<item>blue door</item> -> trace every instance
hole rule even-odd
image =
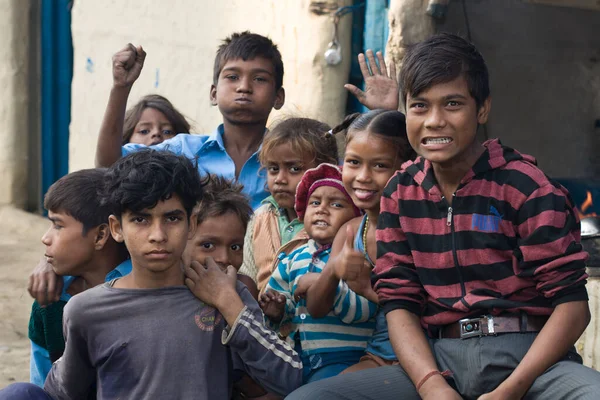
[[[71,32],[71,12],[72,0],[42,0],[41,13],[41,80],[42,84],[41,93],[41,119],[42,195],[45,194],[50,185],[68,172],[69,138],[70,111],[71,105],[71,84],[73,72],[73,50]]]

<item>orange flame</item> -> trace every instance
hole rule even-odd
[[[588,217],[595,217],[598,215],[594,212],[590,212],[592,213],[585,214],[586,210],[593,206],[593,204],[592,195],[590,191],[587,191],[587,195],[585,200],[581,205],[577,211],[578,213],[579,218],[582,219]]]

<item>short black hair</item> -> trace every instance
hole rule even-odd
[[[451,81],[462,75],[465,77],[471,95],[475,100],[477,108],[481,107],[486,99],[490,96],[489,77],[488,70],[484,58],[474,45],[457,35],[446,33],[440,33],[429,38],[408,48],[403,61],[400,73],[400,83],[403,102],[409,93],[413,98],[434,85]]]
[[[257,57],[261,57],[269,60],[273,63],[275,75],[275,89],[279,90],[283,84],[284,68],[282,58],[277,46],[267,37],[247,31],[239,33],[235,33],[223,40],[217,51],[214,64],[213,79],[213,84],[217,85],[219,75],[226,62],[235,59],[241,59],[245,61],[252,60]]]
[[[55,213],[63,212],[72,217],[83,225],[83,230],[82,234],[86,235],[89,230],[102,224],[108,223],[108,218],[110,214],[109,208],[102,204],[100,197],[98,195],[102,190],[102,184],[106,169],[102,168],[94,168],[73,172],[61,178],[51,185],[44,197],[44,208]]]
[[[240,219],[245,229],[253,212],[248,196],[242,193],[243,187],[241,184],[235,183],[221,176],[214,175],[210,175],[208,180],[204,188],[203,196],[197,207],[197,220],[198,226],[209,218],[214,217],[218,217],[230,212],[236,214]]]
[[[112,214],[120,218],[125,211],[136,212],[155,207],[158,202],[166,200],[175,194],[179,197],[189,218],[197,201],[202,199],[203,188],[204,184],[194,163],[184,156],[174,154],[168,151],[160,151],[149,149],[144,149],[128,155],[120,159],[108,169],[105,175],[103,201],[109,208]]]

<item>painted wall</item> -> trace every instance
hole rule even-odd
[[[29,70],[29,44],[28,40],[30,4],[29,0],[0,0],[0,88],[0,144],[0,205],[7,204],[13,204],[22,207],[26,205],[27,199],[28,157],[28,109],[29,93],[28,88]]]
[[[233,32],[249,30],[271,37],[279,46],[285,65],[284,87],[286,91],[286,104],[282,110],[271,115],[272,120],[285,115],[296,115],[320,119],[333,125],[342,120],[347,95],[343,86],[348,77],[351,16],[343,17],[339,34],[343,45],[344,63],[334,67],[327,66],[322,57],[332,36],[333,24],[329,16],[318,16],[309,12],[310,0],[233,0],[219,1],[197,0],[153,0],[107,1],[79,0],[74,3],[72,18],[74,50],[74,75],[72,89],[72,117],[70,131],[70,171],[93,166],[97,134],[112,82],[111,56],[129,42],[143,46],[147,53],[145,67],[131,94],[129,105],[133,104],[142,96],[149,93],[158,93],[167,97],[193,122],[194,132],[203,133],[212,132],[221,120],[217,109],[210,106],[209,97],[215,51],[221,40]],[[340,5],[351,4],[351,0],[328,2]]]
[[[536,157],[542,169],[552,177],[599,177],[600,170],[600,122],[600,12],[573,8],[537,5],[516,0],[479,0],[465,2],[472,40],[486,58],[490,72],[493,103],[488,129],[488,137],[499,137],[505,144]],[[445,22],[438,26],[438,30],[467,34],[466,22],[461,1],[450,2]]]

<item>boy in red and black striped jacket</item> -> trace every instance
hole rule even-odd
[[[572,347],[590,321],[586,287],[585,263],[587,256],[580,243],[580,225],[568,192],[538,169],[533,158],[501,145],[498,139],[480,143],[476,138],[477,126],[486,123],[491,107],[487,68],[481,55],[473,45],[454,35],[440,34],[416,45],[406,52],[400,77],[410,143],[421,157],[404,165],[389,182],[382,198],[377,233],[378,255],[375,271],[375,289],[386,314],[391,342],[402,367],[412,382],[401,391],[409,398],[417,392],[422,398],[451,399],[469,398],[490,399],[537,398],[596,398],[600,381],[600,374],[584,366]]]

